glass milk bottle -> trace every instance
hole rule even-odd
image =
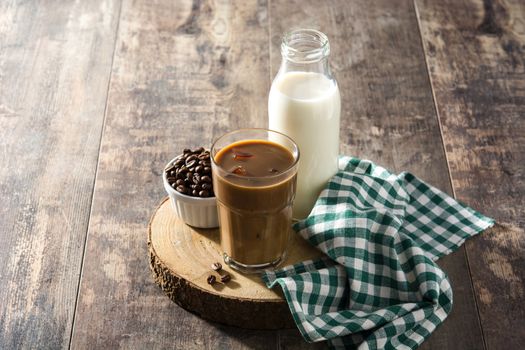
[[[337,83],[330,71],[328,60],[330,48],[327,36],[319,31],[310,29],[296,29],[284,35],[281,47],[282,62],[279,71],[273,81],[270,92],[268,105],[269,117],[269,128],[283,133],[292,138],[299,147],[300,155],[296,194],[293,210],[293,218],[300,219],[307,217],[314,205],[318,195],[338,169],[340,113],[340,95]]]

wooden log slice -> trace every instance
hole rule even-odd
[[[291,328],[295,326],[288,307],[280,288],[268,289],[258,275],[247,275],[233,270],[223,262],[218,229],[201,229],[188,226],[176,215],[171,206],[170,201],[166,197],[152,215],[148,230],[148,244],[151,268],[156,282],[174,302],[191,312],[207,320],[244,328],[259,329],[272,329]],[[322,254],[294,233],[287,258],[281,267],[305,260],[320,258]],[[223,268],[222,273],[229,273],[233,279],[226,283],[207,284],[207,277],[214,273],[219,281],[220,274],[211,270],[210,264],[221,261]]]

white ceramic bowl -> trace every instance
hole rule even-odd
[[[179,217],[188,225],[200,228],[214,228],[219,226],[216,199],[216,197],[211,197],[203,198],[190,196],[180,193],[171,187],[167,180],[166,171],[163,169],[163,181],[164,187],[169,196],[173,208]],[[177,157],[175,157],[166,165],[165,169],[173,163]]]

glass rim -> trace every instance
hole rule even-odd
[[[227,171],[220,165],[215,161],[215,155],[213,152],[217,143],[222,139],[233,134],[242,132],[255,131],[259,131],[271,133],[281,136],[291,142],[295,149],[296,157],[294,153],[295,152],[291,152],[294,159],[293,163],[283,171],[281,173],[262,176],[251,176],[239,175],[229,172],[234,178],[245,179],[272,179],[277,178],[282,176],[294,168],[298,164],[300,157],[300,151],[298,146],[294,140],[288,136],[280,132],[273,130],[265,128],[242,128],[227,132],[216,139],[212,144],[210,151],[210,157],[212,164],[221,169]],[[268,140],[278,144],[283,147],[286,147],[274,141]],[[239,140],[234,142],[244,141],[243,140]],[[247,138],[246,140],[251,140]]]

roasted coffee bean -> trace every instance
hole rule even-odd
[[[212,264],[211,265],[212,270],[216,271],[220,271],[222,268],[222,264],[220,262],[216,262]]]
[[[175,170],[176,166],[177,165],[173,164],[169,166],[164,170],[169,173],[170,171]]]
[[[197,194],[201,197],[209,197],[209,192],[206,190],[202,190]]]
[[[202,190],[210,190],[212,187],[212,185],[208,183],[203,183],[202,186]]]
[[[186,177],[185,174],[186,173],[179,172],[178,174],[177,172],[176,178],[179,179],[184,179]]]
[[[220,277],[222,283],[226,283],[230,281],[231,279],[231,275],[229,274],[225,274]]]
[[[191,172],[187,172],[186,174],[186,178],[189,179],[191,179],[193,177],[193,173]]]
[[[186,166],[190,169],[194,167],[194,166],[198,164],[197,161],[198,160],[192,160],[190,161],[186,161]],[[192,171],[191,169],[190,171]]]
[[[204,182],[211,183],[211,179],[210,176],[205,175],[201,177],[201,181]]]
[[[200,176],[196,174],[197,175],[194,175],[193,179],[193,183],[197,184],[200,183],[201,180]]]
[[[177,180],[176,177],[172,177],[171,176],[167,177],[168,184],[169,183],[177,182],[175,181]]]
[[[173,176],[172,177],[176,176],[176,171],[174,170],[172,170],[168,172],[169,176]]]
[[[207,166],[206,165],[203,169],[203,171],[206,175],[207,174],[211,173],[211,167]]]
[[[193,191],[191,192],[193,196],[198,196],[199,192],[200,191],[198,191],[194,189],[195,190],[191,190]]]
[[[191,153],[191,150],[187,148],[183,150],[183,152],[184,154]]]
[[[203,160],[209,159],[210,157],[209,153],[202,153],[204,154],[200,154],[198,157],[198,159]]]
[[[185,181],[181,179],[177,179],[179,180],[176,180],[176,184],[180,186],[180,185],[184,185],[185,183]]]
[[[211,285],[213,285],[216,281],[216,277],[213,275],[209,275],[207,278],[207,283]]]
[[[185,162],[186,162],[186,166],[189,162],[193,161],[197,161],[198,159],[199,158],[195,155],[192,155],[188,157]]]
[[[194,171],[197,173],[201,174],[203,171],[204,167],[201,165],[199,165],[195,167]]]
[[[200,154],[203,152],[204,152],[204,148],[202,147],[200,147],[196,149],[193,151],[193,153]]]
[[[180,185],[176,187],[176,190],[181,193],[186,193],[187,189],[185,186],[181,185]]]

